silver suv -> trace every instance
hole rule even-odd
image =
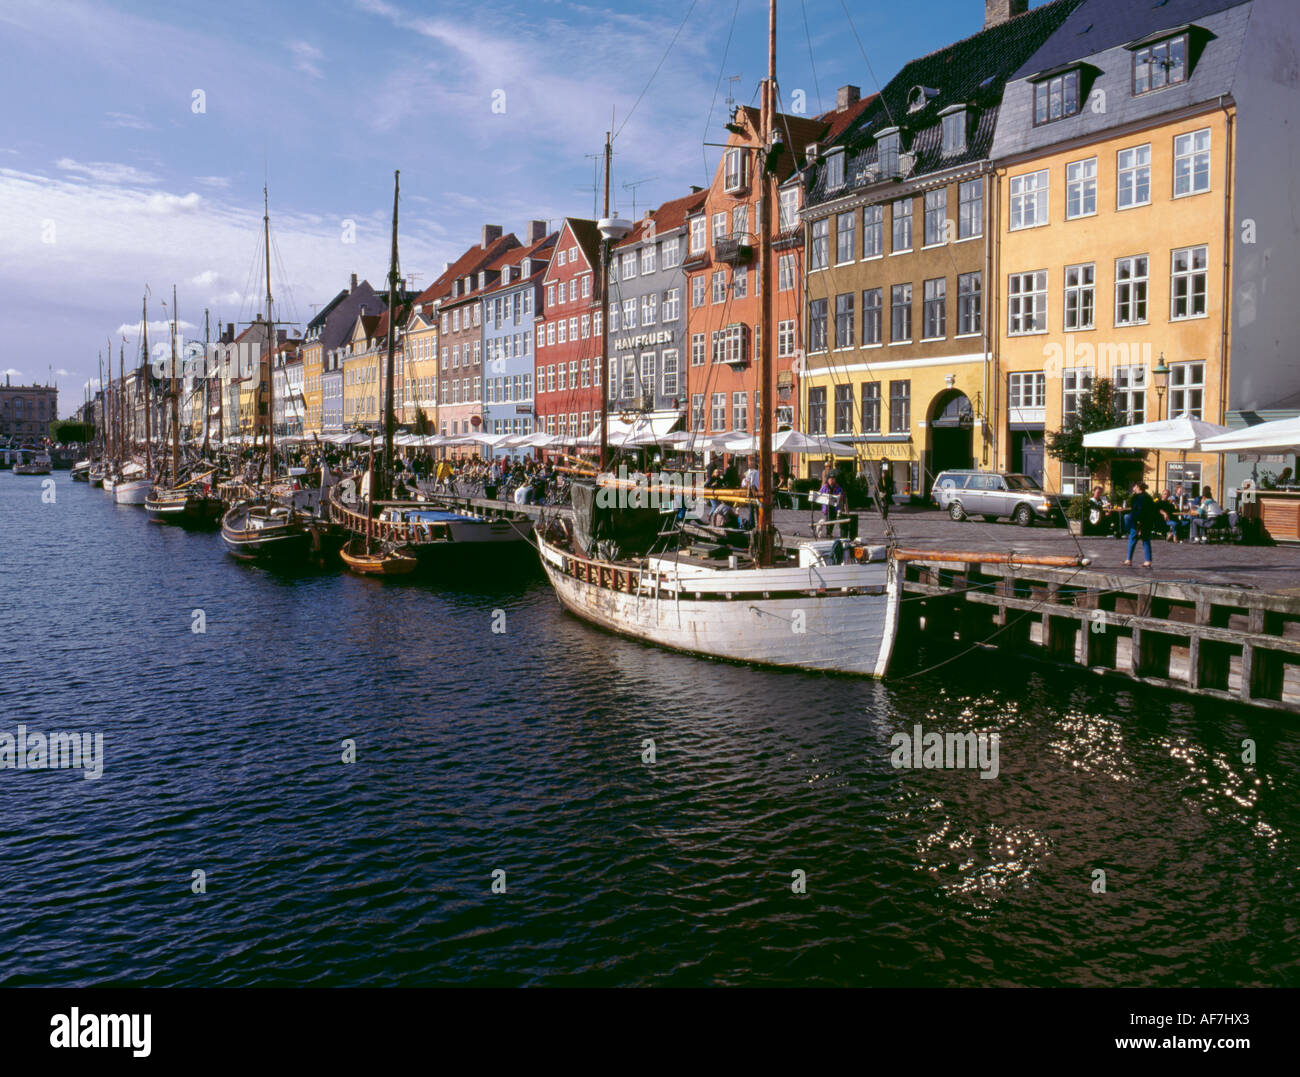
[[[1027,475],[969,470],[950,470],[942,472],[936,477],[930,498],[954,520],[959,521],[978,515],[991,522],[999,518],[1008,518],[1020,526],[1031,526],[1036,519],[1056,524],[1065,520],[1058,499],[1042,490],[1036,481]]]

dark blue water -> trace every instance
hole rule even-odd
[[[1300,733],[1293,719],[972,658],[890,685],[709,663],[610,637],[563,614],[536,572],[393,584],[333,573],[281,576],[229,560],[216,537],[163,527],[58,472],[55,505],[41,503],[41,480],[0,472],[0,531],[4,550],[0,732],[102,732],[106,764],[97,782],[76,771],[0,770],[0,985],[626,984],[1101,985],[1296,984]],[[1001,774],[988,781],[973,770],[893,769],[889,736],[916,723],[940,732],[999,731]],[[1257,742],[1257,763],[1241,762],[1244,738]],[[806,873],[806,894],[792,893],[793,871]],[[206,894],[192,893],[194,871],[206,872]],[[344,740],[356,741],[356,762],[342,763]],[[206,634],[190,631],[196,609],[206,616]],[[644,740],[655,741],[656,762],[642,762]],[[1093,893],[1095,870],[1106,872],[1106,893]]]

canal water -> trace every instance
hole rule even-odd
[[[49,504],[40,479],[0,472],[4,578],[0,734],[101,733],[102,777],[71,769],[0,769],[0,985],[1200,985],[1297,984],[1300,725],[1294,720],[1057,672],[1002,666],[981,653],[925,673],[926,655],[898,655],[904,678],[886,684],[716,664],[613,638],[563,614],[535,569],[396,584],[328,572],[283,576],[231,561],[217,537],[164,527],[57,472]],[[999,734],[996,778],[969,768],[895,768],[891,736],[922,732]]]

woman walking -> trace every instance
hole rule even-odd
[[[1155,502],[1148,492],[1147,484],[1143,482],[1133,484],[1129,513],[1129,539],[1128,556],[1123,563],[1130,566],[1139,537],[1143,545],[1144,559],[1143,567],[1152,568],[1152,553],[1150,537],[1154,530],[1158,513]]]

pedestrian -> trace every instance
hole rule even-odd
[[[1140,537],[1142,542],[1145,560],[1142,567],[1152,568],[1151,535],[1156,528],[1159,515],[1154,500],[1147,491],[1147,483],[1139,482],[1133,485],[1128,517],[1129,525],[1129,539],[1128,556],[1123,562],[1126,566],[1131,565],[1134,552]]]
[[[891,465],[887,463],[882,463],[880,469],[879,496],[882,518],[887,519],[894,496],[895,488]]]

